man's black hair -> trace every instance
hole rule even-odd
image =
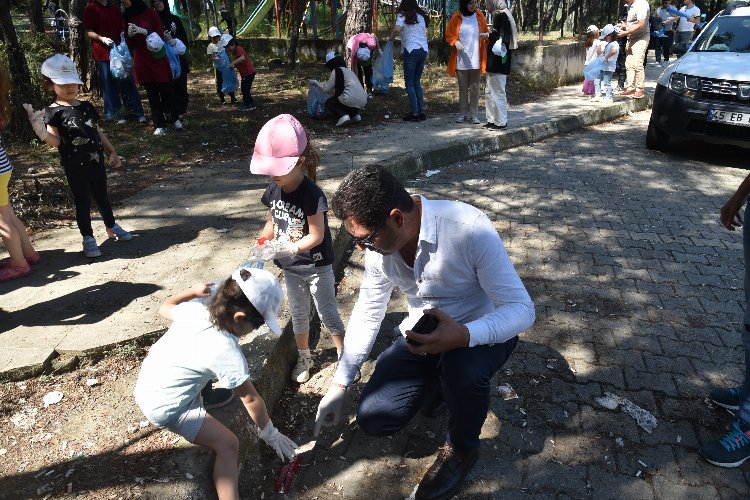
[[[414,201],[398,180],[387,169],[375,166],[366,166],[350,172],[343,180],[332,197],[331,209],[334,215],[340,219],[354,218],[358,224],[373,230],[384,226],[390,213],[394,208],[406,213],[411,212],[414,208]]]

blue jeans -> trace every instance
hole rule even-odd
[[[409,98],[412,114],[424,113],[424,100],[423,91],[420,80],[424,69],[427,53],[424,49],[418,48],[410,52],[404,51],[403,56],[403,67],[406,91]]]
[[[600,96],[602,80],[606,91],[606,98],[612,98],[612,88],[611,81],[614,71],[600,71],[598,78],[594,78],[594,88],[595,92],[593,96],[598,97]]]
[[[378,357],[374,372],[363,390],[357,416],[358,425],[368,434],[376,436],[390,435],[405,427],[420,409],[427,394],[431,392],[437,383],[441,383],[443,396],[450,413],[448,425],[448,440],[459,452],[479,448],[479,435],[488,411],[492,376],[508,359],[516,346],[517,336],[501,344],[487,345],[456,349],[439,355],[418,356],[409,352],[404,336],[400,337]]]
[[[121,95],[126,108],[138,117],[145,116],[139,93],[132,76],[126,80],[119,80],[113,76],[110,70],[109,61],[96,61],[96,65],[100,81],[104,103],[104,113],[105,119],[111,119],[118,113],[121,107]]]
[[[745,266],[745,273],[744,280],[746,307],[744,319],[744,330],[742,334],[742,342],[744,347],[745,365],[745,376],[742,385],[742,391],[740,397],[740,408],[737,416],[746,423],[750,424],[750,227],[743,227],[743,250]],[[746,203],[750,203],[750,198],[749,196]]]

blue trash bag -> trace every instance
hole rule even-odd
[[[114,77],[118,79],[123,80],[130,78],[133,73],[133,61],[128,47],[125,41],[125,37],[123,32],[121,32],[121,41],[119,45],[113,45],[110,51],[110,70]]]
[[[602,57],[597,57],[587,65],[584,68],[583,75],[586,80],[594,80],[599,78],[599,75],[602,69],[603,63],[604,61]]]
[[[225,50],[220,50],[219,57],[216,63],[216,69],[222,74],[222,86],[221,91],[224,93],[233,93],[237,90],[238,84],[238,79],[234,68],[230,65],[228,56]]]
[[[373,62],[373,73],[371,81],[373,89],[376,93],[384,94],[388,92],[390,84],[393,82],[394,69],[393,52],[393,42],[388,41],[382,51],[382,55]]]
[[[170,65],[172,76],[174,80],[180,78],[181,72],[181,67],[179,57],[176,53],[173,47],[167,42],[165,42],[165,48],[167,57]]]
[[[324,118],[326,111],[325,104],[327,97],[325,93],[317,85],[309,84],[307,102],[307,107],[308,115],[314,118]]]

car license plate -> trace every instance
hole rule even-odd
[[[719,110],[709,110],[707,114],[707,121],[719,122],[728,124],[744,126],[750,126],[750,112],[738,112]]]

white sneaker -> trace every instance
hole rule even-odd
[[[591,98],[591,102],[600,102],[602,98],[599,96],[597,95]]]
[[[348,114],[344,114],[337,122],[336,125],[337,127],[342,126],[350,122],[352,120],[351,119]]]
[[[462,123],[466,121],[468,117],[465,115],[460,115],[456,118],[456,122],[458,123]]]
[[[480,124],[481,122],[477,116],[476,115],[472,115],[470,118],[470,122],[473,124]]]
[[[127,123],[127,120],[123,118],[121,118],[117,120],[117,124],[119,125],[123,125]]]
[[[613,102],[613,98],[611,97],[605,97],[601,99],[602,102],[606,104],[612,104]]]
[[[313,365],[313,361],[311,355],[307,355],[299,354],[298,360],[292,372],[291,377],[292,381],[300,384],[304,383],[308,381],[310,377],[310,369]]]
[[[174,128],[177,130],[182,130],[183,126],[180,120],[179,119],[174,122]]]
[[[161,128],[156,128],[153,133],[153,135],[158,136],[162,136],[166,135],[167,131],[165,128],[163,128],[159,127]]]
[[[360,122],[362,119],[361,115],[359,113],[352,118],[351,119],[352,122],[355,123]]]

